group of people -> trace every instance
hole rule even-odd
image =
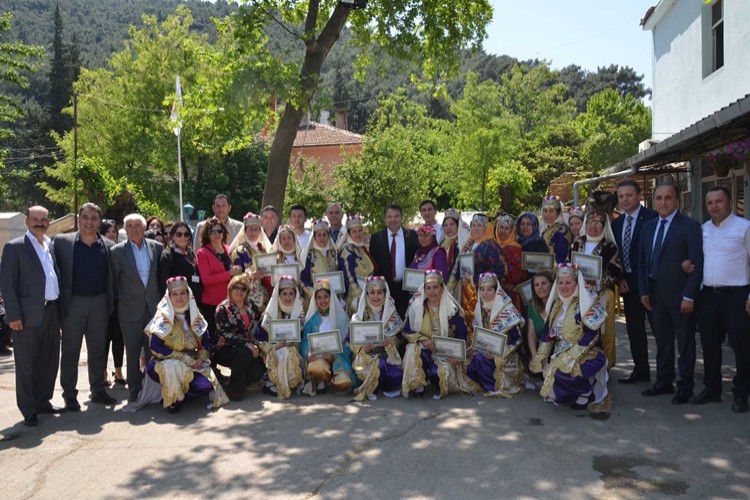
[[[623,298],[634,369],[620,384],[651,381],[645,325],[648,317],[657,342],[656,384],[643,390],[644,397],[675,393],[674,342],[678,343],[680,376],[673,404],[721,401],[721,344],[728,334],[737,362],[732,411],[746,412],[750,383],[750,222],[731,213],[731,196],[724,188],[712,188],[706,199],[711,220],[702,225],[678,212],[678,189],[669,183],[655,188],[653,211],[640,204],[640,185],[628,179],[618,184],[616,194],[595,192],[585,207],[574,207],[566,214],[562,201],[554,196],[543,198],[539,219],[531,210],[517,216],[474,213],[468,225],[456,209],[447,209],[440,224],[435,203],[427,199],[419,207],[424,223],[414,230],[404,227],[401,207],[392,204],[384,210],[385,228],[368,236],[366,221],[334,203],[306,230],[307,211],[299,204],[289,208],[289,224],[280,225],[280,212],[271,205],[238,221],[230,218],[231,204],[225,194],[215,197],[212,216],[193,230],[185,221],[168,224],[133,213],[122,220],[126,238],[118,243],[114,221],[102,221],[102,209],[90,202],[79,208],[78,231],[48,239],[49,212],[41,206],[28,209],[26,235],[6,243],[0,265],[0,289],[5,301],[5,320],[13,332],[17,402],[27,426],[38,424],[38,414],[81,410],[77,397],[78,360],[84,336],[87,342],[89,383],[92,403],[115,404],[108,390],[107,365],[110,341],[115,362],[114,381],[129,387],[127,412],[158,402],[174,413],[187,401],[208,396],[212,408],[243,398],[249,384],[260,383],[263,392],[285,400],[295,393],[313,396],[331,389],[353,394],[355,400],[376,400],[379,393],[387,397],[423,397],[430,385],[437,400],[454,392],[511,398],[535,387],[546,401],[592,412],[607,412],[613,402],[607,387],[610,369],[615,363],[614,313],[617,290]],[[693,396],[696,319],[699,324],[705,361],[704,392]],[[364,322],[382,324],[383,341],[362,343],[351,337],[350,325]],[[589,279],[572,261],[575,252],[601,257],[600,279]],[[550,254],[554,265],[544,270],[528,267],[524,254]],[[273,330],[280,319],[298,326],[292,339],[277,338]],[[51,404],[58,366],[65,407]],[[320,351],[317,345],[321,333],[332,334],[338,349]],[[285,265],[294,272],[278,274],[272,265]],[[421,276],[416,286],[405,279],[407,274]],[[624,212],[612,222],[616,204]],[[128,365],[122,374],[124,349]],[[231,370],[227,378],[218,367]],[[530,297],[521,289],[530,285]]]

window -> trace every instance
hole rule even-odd
[[[712,52],[712,59],[711,72],[715,71],[724,66],[724,36],[723,13],[723,0],[717,0],[711,7],[711,30]]]

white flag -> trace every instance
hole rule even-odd
[[[176,75],[176,97],[173,103],[170,119],[173,129],[174,135],[179,136],[181,132],[182,123],[180,113],[183,103],[181,90],[180,79],[179,75]]]

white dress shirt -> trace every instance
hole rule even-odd
[[[53,301],[58,299],[59,295],[59,284],[57,275],[54,268],[54,261],[49,246],[51,239],[44,234],[42,244],[38,240],[30,231],[26,231],[26,236],[31,242],[43,268],[45,276],[45,301]]]
[[[396,266],[395,273],[395,281],[402,281],[404,276],[404,270],[406,266],[405,247],[405,240],[403,228],[399,228],[395,238],[396,244],[396,255],[395,262]],[[390,229],[387,229],[388,233],[388,251],[390,252],[391,245],[393,240],[393,234]]]
[[[632,215],[631,228],[631,252],[633,251],[632,242],[633,237],[638,219],[638,217],[641,207],[640,203],[637,209],[630,214],[629,215],[626,211],[623,215],[624,219],[623,227],[621,235],[621,240],[624,244],[626,234],[627,222],[627,217]],[[658,231],[658,225],[657,228]]]
[[[300,245],[302,249],[306,248],[309,241],[312,235],[312,231],[305,229],[302,234],[297,234],[297,237]]]
[[[144,239],[140,248],[131,240],[129,243],[133,252],[138,273],[144,287],[147,287],[151,264],[148,246],[144,237]]]
[[[745,286],[750,284],[750,221],[731,213],[717,226],[710,220],[702,224],[704,263],[703,286],[719,287],[728,286]]]
[[[662,220],[666,220],[664,227],[662,245],[665,240],[672,222],[677,213],[677,210],[674,211],[664,219],[660,217],[657,218],[656,229],[653,239],[652,244],[652,250],[655,246],[657,237],[659,234],[659,229]]]

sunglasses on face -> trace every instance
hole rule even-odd
[[[245,292],[248,290],[247,287],[240,285],[235,285],[237,286],[233,286],[232,289],[233,290],[241,292]]]
[[[179,232],[175,232],[174,235],[176,237],[188,237],[191,235],[187,232],[181,232],[177,231]]]
[[[220,228],[216,229],[210,229],[209,232],[210,235],[218,235],[223,234],[224,230]]]

